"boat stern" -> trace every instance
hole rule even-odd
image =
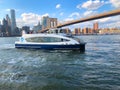
[[[85,47],[86,43],[80,43],[80,50],[79,48],[80,52],[85,52]]]

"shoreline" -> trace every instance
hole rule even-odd
[[[73,34],[71,35],[76,36],[90,36],[94,35],[94,36],[107,35],[120,35],[120,34],[75,34],[77,35]],[[19,36],[0,36],[1,37],[21,37],[21,35]]]

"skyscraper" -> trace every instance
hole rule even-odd
[[[39,32],[39,30],[42,30],[42,24],[41,26],[40,22],[38,22],[38,25],[34,26],[33,29],[35,32]]]
[[[96,34],[98,31],[99,27],[98,22],[97,22],[93,24],[93,28]]]
[[[48,27],[49,19],[49,17],[48,16],[44,16],[43,18],[42,16],[42,24],[44,29]]]
[[[16,23],[15,14],[15,10],[13,9],[10,10],[11,18],[11,32],[13,36],[15,33]]]
[[[6,15],[6,19],[7,21],[9,26],[11,26],[11,22],[8,14]]]

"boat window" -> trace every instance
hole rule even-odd
[[[82,41],[80,39],[76,37],[72,37],[72,38],[80,43]]]
[[[26,38],[26,41],[29,42],[63,42],[68,41],[70,40],[60,38],[52,37],[34,37],[32,38]]]
[[[55,33],[58,33],[58,30],[55,30]]]

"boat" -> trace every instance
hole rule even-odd
[[[86,43],[81,40],[77,38],[71,37],[73,36],[69,37],[65,36],[66,35],[62,35],[51,33],[40,33],[36,34],[23,34],[19,39],[19,41],[16,41],[15,44],[15,48],[19,48],[30,49],[35,49],[50,50],[78,50],[82,52],[86,51],[85,50],[85,45]]]

